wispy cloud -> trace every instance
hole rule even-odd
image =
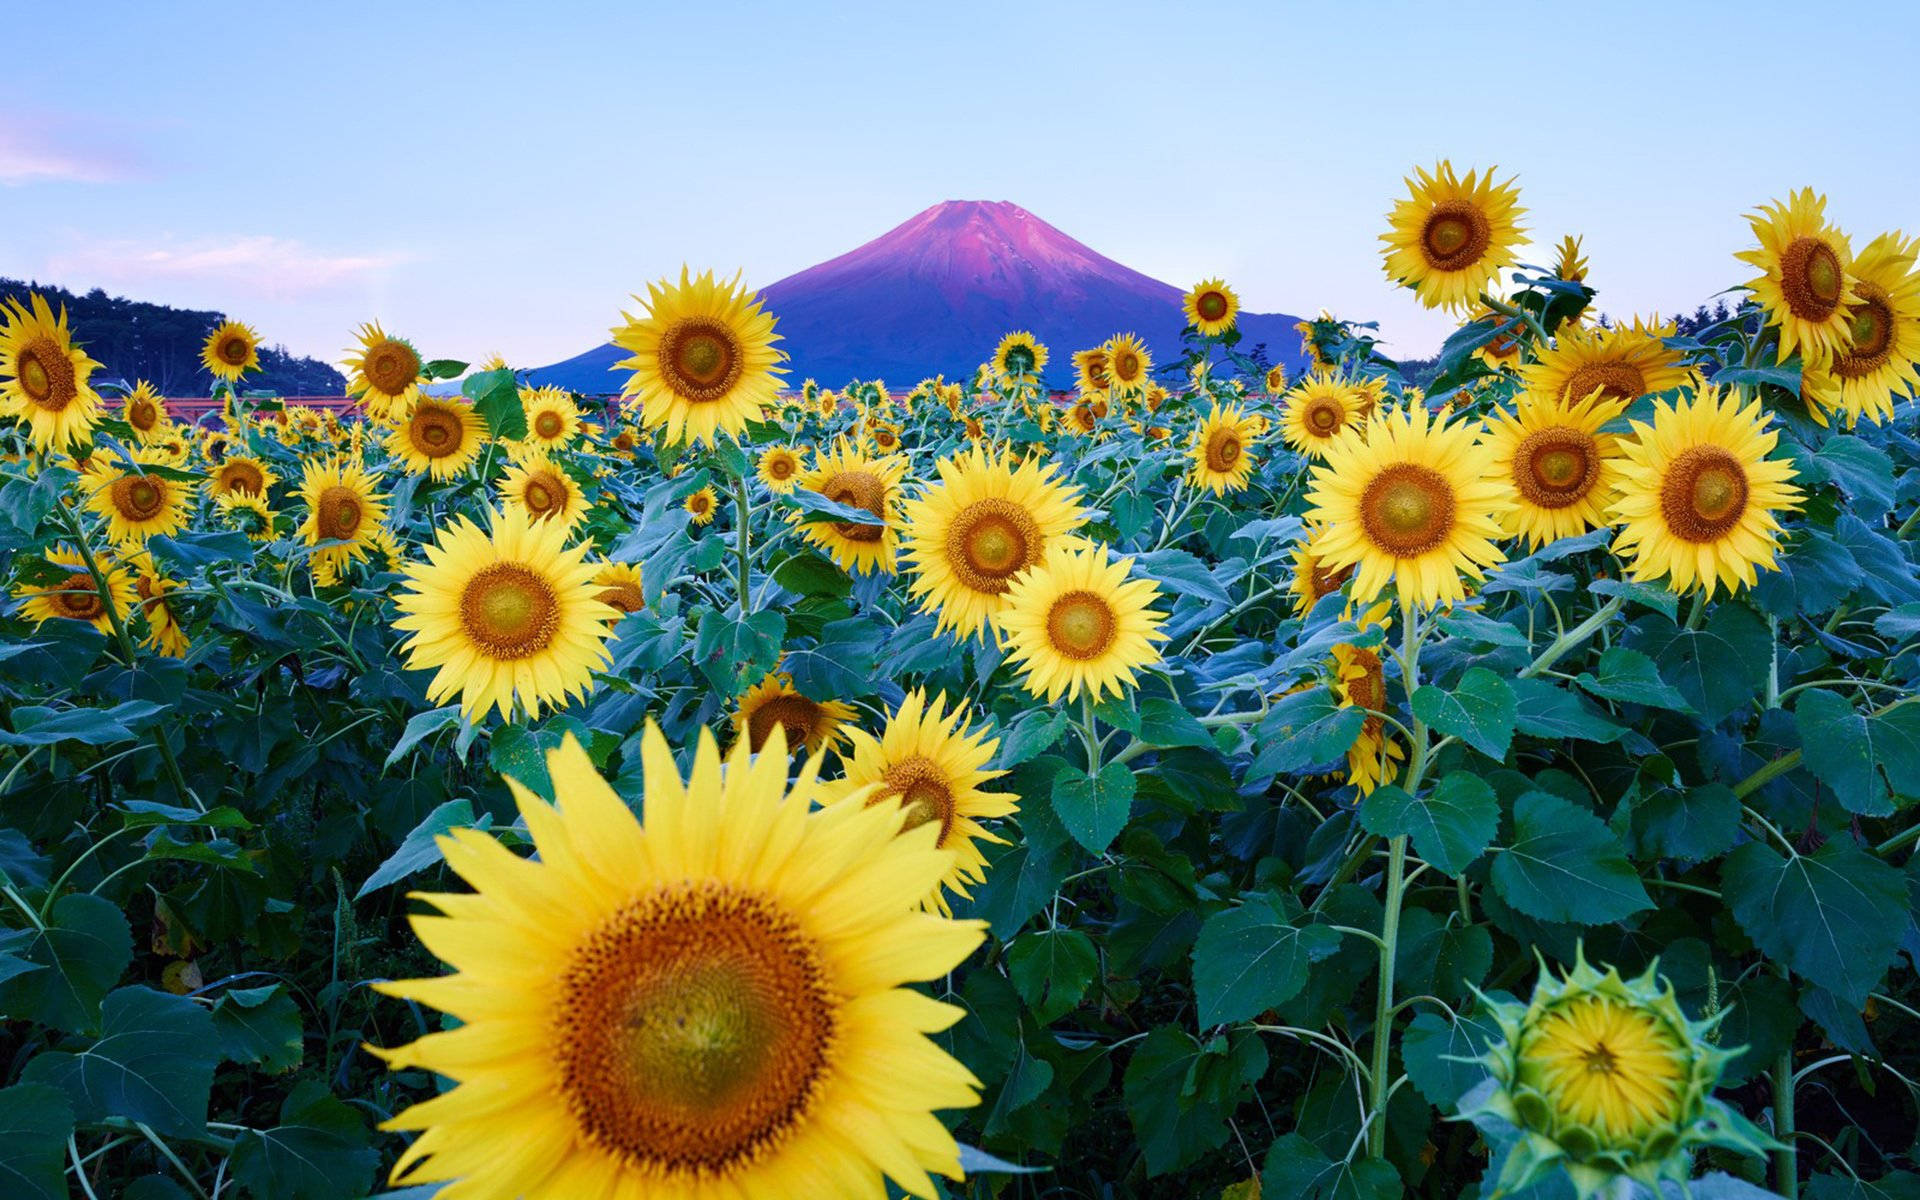
[[[137,177],[141,166],[138,157],[97,136],[97,131],[84,131],[63,118],[20,118],[0,122],[0,185],[11,186],[53,182],[114,183]]]
[[[216,289],[220,295],[286,300],[364,287],[390,268],[413,256],[395,253],[337,253],[314,248],[298,240],[262,235],[166,240],[158,244],[127,239],[81,240],[46,256],[47,277],[137,290],[144,287],[192,284],[196,292]]]

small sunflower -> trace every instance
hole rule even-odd
[[[1237,295],[1223,280],[1209,279],[1197,284],[1183,296],[1183,308],[1187,322],[1202,336],[1211,338],[1220,336],[1233,329],[1240,307]]]
[[[208,496],[216,500],[224,496],[237,493],[265,497],[268,491],[278,481],[278,477],[260,458],[243,455],[232,455],[222,460],[210,473],[204,486]]]
[[[646,315],[639,319],[623,313],[625,324],[613,330],[613,344],[634,353],[615,365],[633,372],[622,393],[640,398],[644,428],[663,428],[669,441],[713,442],[723,432],[738,439],[749,420],[759,420],[779,390],[784,354],[775,349],[775,318],[763,310],[760,299],[739,286],[738,281],[717,282],[710,271],[694,279],[684,267],[678,286],[667,280],[649,286]]]
[[[784,744],[793,753],[817,754],[830,749],[836,749],[845,738],[844,727],[856,717],[854,708],[838,700],[816,701],[801,694],[793,685],[790,675],[774,672],[764,678],[741,697],[733,719],[736,741],[744,741],[752,752],[759,753],[777,730],[783,734]]]
[[[1803,359],[1824,363],[1847,345],[1850,327],[1849,308],[1856,300],[1849,242],[1845,234],[1825,219],[1826,198],[1807,188],[1791,194],[1787,203],[1769,203],[1747,218],[1760,247],[1735,254],[1738,259],[1763,271],[1747,285],[1766,312],[1768,321],[1780,327],[1779,360],[1783,361],[1799,350]]]
[[[406,415],[397,419],[386,435],[386,446],[408,473],[440,480],[456,475],[477,459],[486,440],[485,424],[469,402],[449,397],[419,396]]]
[[[796,487],[823,495],[826,499],[872,514],[873,522],[820,520],[802,524],[803,537],[828,553],[845,572],[894,573],[899,532],[898,504],[906,463],[902,456],[871,458],[842,440],[831,452],[820,456],[810,470],[799,476]]]
[[[91,373],[101,365],[73,344],[64,305],[56,316],[43,296],[34,292],[27,303],[9,297],[0,308],[0,413],[26,422],[36,450],[61,452],[86,443],[101,414],[101,401],[89,383]]]
[[[875,449],[882,454],[888,454],[900,449],[899,429],[888,423],[872,420],[869,424],[869,438]]]
[[[520,513],[535,524],[554,523],[564,532],[571,532],[586,516],[589,508],[582,486],[555,461],[540,453],[508,468],[499,483],[499,494],[507,508]]]
[[[166,657],[184,658],[190,649],[190,641],[166,597],[181,586],[160,573],[150,555],[143,551],[128,559],[135,572],[135,590],[141,612],[146,619],[147,631],[141,641]]]
[[[1369,712],[1355,741],[1346,752],[1348,779],[1364,797],[1383,784],[1395,782],[1407,750],[1391,737],[1381,716],[1386,710],[1385,675],[1378,649],[1341,643],[1333,647],[1332,687],[1340,707],[1359,707]]]
[[[21,615],[37,625],[51,619],[68,619],[86,621],[103,633],[111,635],[116,614],[124,622],[137,599],[133,577],[124,567],[102,560],[95,560],[104,578],[105,593],[88,568],[85,556],[63,545],[48,554],[45,559],[50,566],[66,572],[65,578],[46,585],[22,585],[14,591],[15,598],[22,601]]]
[[[642,582],[642,568],[638,565],[612,561],[601,563],[592,581],[599,590],[598,598],[623,616],[644,610],[645,604]]]
[[[122,410],[122,417],[143,444],[151,445],[170,437],[171,424],[165,401],[149,381],[139,380],[125,399]]]
[[[1039,377],[1048,360],[1048,349],[1027,332],[1019,331],[1007,334],[1001,341],[994,352],[991,365],[994,377],[1003,383],[1010,385],[1032,382]]]
[[[1347,431],[1362,426],[1375,403],[1370,395],[1345,378],[1321,372],[1302,380],[1285,394],[1281,425],[1281,437],[1293,449],[1314,459],[1324,460],[1334,443]]]
[[[357,400],[373,421],[395,422],[406,417],[420,396],[420,385],[425,379],[421,356],[408,340],[387,334],[377,322],[370,322],[355,332],[360,343],[357,355],[351,351],[342,364],[350,370],[347,393]]]
[[[1104,346],[1075,352],[1073,359],[1076,375],[1076,388],[1083,395],[1104,394],[1111,385],[1106,351]]]
[[[1600,430],[1621,414],[1629,400],[1597,391],[1576,402],[1535,392],[1523,393],[1514,411],[1496,410],[1481,440],[1491,451],[1489,470],[1513,489],[1503,526],[1508,535],[1521,535],[1532,549],[1609,524],[1607,513],[1618,484],[1620,454],[1615,437]]]
[[[1878,424],[1892,417],[1894,389],[1910,391],[1920,386],[1920,374],[1916,374],[1916,360],[1920,360],[1920,273],[1915,270],[1916,256],[1920,254],[1920,239],[1910,240],[1896,232],[1881,235],[1864,247],[1853,263],[1856,301],[1848,307],[1848,339],[1832,356],[1826,370],[1838,384],[1839,406],[1855,423],[1863,416]]]
[[[386,513],[385,495],[377,492],[377,479],[359,466],[340,460],[307,463],[299,492],[307,513],[297,532],[307,546],[320,546],[309,558],[317,575],[337,579],[340,570],[350,562],[364,562]]]
[[[1588,271],[1588,261],[1582,252],[1583,238],[1573,235],[1563,237],[1556,250],[1556,261],[1552,272],[1557,279],[1570,282],[1581,282],[1586,279]]]
[[[214,496],[215,503],[229,523],[256,542],[271,542],[275,536],[275,515],[263,496],[249,492],[232,491]]]
[[[1496,184],[1493,170],[1458,177],[1450,163],[1442,159],[1433,173],[1416,168],[1416,178],[1407,179],[1410,197],[1397,202],[1389,217],[1390,231],[1380,237],[1386,243],[1385,262],[1387,276],[1413,289],[1427,307],[1466,308],[1494,282],[1501,269],[1512,264],[1525,231],[1516,223],[1525,211],[1517,206],[1519,194],[1510,181]]]
[[[821,785],[822,802],[829,805],[859,799],[869,806],[897,803],[904,812],[903,835],[928,824],[938,827],[937,847],[954,853],[950,869],[919,905],[948,915],[952,911],[945,892],[967,897],[971,886],[984,882],[986,861],[978,843],[1006,843],[980,822],[1014,814],[1019,807],[1016,795],[984,791],[983,786],[1006,773],[986,769],[998,747],[998,741],[966,728],[967,708],[963,702],[948,713],[944,694],[929,701],[923,692],[915,689],[890,716],[879,739],[854,726],[847,730],[852,749],[840,755],[845,778]]]
[[[235,383],[248,372],[260,369],[258,350],[259,334],[250,326],[241,322],[223,320],[208,335],[203,344],[201,355],[201,363],[217,380]]]
[[[688,495],[682,505],[694,525],[708,525],[715,519],[719,501],[715,489],[710,486],[705,486]]]
[[[1759,400],[1742,409],[1737,390],[1707,386],[1688,402],[1657,404],[1652,425],[1633,421],[1634,439],[1623,439],[1620,493],[1612,507],[1612,520],[1622,527],[1613,547],[1616,553],[1632,556],[1628,567],[1635,581],[1667,577],[1670,589],[1683,593],[1702,588],[1710,597],[1718,586],[1731,592],[1757,582],[1756,566],[1774,570],[1780,529],[1776,514],[1799,507],[1803,495],[1792,482],[1796,473],[1792,461],[1767,459],[1779,438]]]
[[[1217,495],[1244,490],[1251,476],[1253,463],[1246,449],[1255,438],[1254,421],[1239,407],[1232,405],[1222,406],[1216,403],[1206,420],[1195,432],[1190,452],[1193,464],[1189,477],[1195,486],[1209,489]]]
[[[1288,378],[1285,365],[1277,364],[1267,370],[1264,377],[1264,388],[1266,395],[1277,396],[1285,392],[1288,386]]]
[[[790,493],[796,485],[798,479],[805,470],[805,451],[792,446],[774,446],[762,452],[758,459],[756,470],[759,477],[773,492],[783,494]]]
[[[560,388],[548,386],[535,389],[522,388],[520,393],[528,427],[527,436],[519,443],[523,452],[550,453],[565,449],[582,430],[582,418],[572,397]]]
[[[1599,391],[1603,399],[1630,402],[1642,396],[1668,391],[1686,383],[1691,375],[1680,354],[1668,348],[1661,339],[1674,333],[1673,325],[1655,320],[1644,323],[1636,318],[1631,324],[1605,328],[1562,330],[1553,347],[1540,349],[1537,361],[1520,368],[1522,379],[1532,393],[1566,402],[1578,402]]]
[[[123,550],[143,546],[150,536],[176,534],[186,523],[190,494],[187,486],[163,475],[138,469],[158,464],[166,456],[150,448],[142,447],[131,451],[132,467],[116,459],[106,460],[104,470],[92,473],[88,508],[106,518],[108,538]]]
[[[1144,389],[1152,366],[1152,357],[1145,343],[1133,334],[1120,334],[1109,340],[1102,348],[1105,359],[1105,373],[1110,382],[1110,391],[1121,396],[1129,396]]]
[[[1158,662],[1161,656],[1153,643],[1167,636],[1159,629],[1166,615],[1150,607],[1160,594],[1152,579],[1127,579],[1134,560],[1113,558],[1104,546],[1054,546],[1040,564],[1012,579],[999,620],[1008,646],[1008,660],[1020,666],[1027,691],[1052,703],[1064,696],[1077,700],[1084,692],[1097,702],[1108,692],[1118,695],[1135,682],[1137,672]]]
[[[590,544],[568,548],[566,527],[555,521],[531,521],[521,510],[495,510],[489,532],[457,516],[425,550],[426,561],[407,565],[394,628],[411,634],[405,645],[407,669],[438,669],[428,688],[429,701],[438,704],[457,694],[464,713],[476,720],[495,708],[505,720],[516,702],[530,718],[590,690],[594,671],[611,663],[606,644],[618,611],[601,600],[594,579],[599,567],[585,560]]]

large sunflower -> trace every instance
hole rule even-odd
[[[1668,348],[1661,339],[1674,333],[1674,325],[1636,319],[1630,324],[1610,328],[1562,329],[1553,347],[1539,347],[1537,361],[1519,368],[1526,387],[1536,395],[1574,403],[1599,392],[1603,399],[1628,403],[1642,396],[1668,391],[1686,383],[1690,374],[1679,353]]]
[[[1243,490],[1250,479],[1253,463],[1246,449],[1255,437],[1255,421],[1235,405],[1222,406],[1216,402],[1204,423],[1196,429],[1190,451],[1193,464],[1190,477],[1195,486],[1209,489],[1217,495]]]
[[[387,447],[409,474],[425,474],[438,481],[457,474],[478,458],[487,438],[485,423],[469,402],[451,397],[417,396],[404,416],[397,416],[386,437]]]
[[[1920,255],[1920,239],[1910,240],[1898,232],[1882,234],[1864,247],[1853,263],[1856,301],[1848,308],[1849,339],[1833,354],[1827,370],[1838,384],[1840,406],[1855,423],[1862,416],[1879,423],[1892,417],[1894,388],[1910,390],[1920,386],[1914,365],[1920,357],[1920,273],[1915,270],[1916,255]]]
[[[1799,349],[1804,359],[1823,363],[1847,344],[1850,325],[1848,308],[1856,300],[1847,235],[1825,219],[1826,198],[1807,188],[1791,194],[1787,203],[1769,203],[1748,218],[1760,247],[1736,253],[1737,258],[1763,271],[1747,285],[1766,311],[1768,321],[1780,327],[1779,359],[1783,361]]]
[[[669,441],[714,441],[722,431],[737,438],[776,398],[785,355],[773,347],[775,318],[763,310],[760,299],[739,286],[738,280],[717,283],[711,271],[692,279],[684,266],[678,286],[668,281],[648,285],[647,314],[639,319],[623,313],[625,324],[613,330],[613,343],[634,354],[615,365],[633,372],[622,393],[640,398],[643,424],[648,429],[663,427]]]
[[[203,344],[201,355],[201,363],[217,379],[231,383],[237,381],[248,372],[260,368],[258,352],[259,335],[251,326],[241,322],[226,320],[218,324],[208,335]]]
[[[420,385],[424,378],[422,358],[408,340],[387,334],[377,322],[370,322],[355,333],[360,343],[357,356],[350,351],[343,364],[351,371],[346,393],[356,398],[372,420],[395,423],[406,417],[420,396]]]
[[[1113,559],[1104,546],[1054,546],[1042,563],[1012,579],[999,620],[1008,645],[1008,660],[1022,667],[1024,687],[1051,703],[1063,696],[1076,700],[1084,692],[1097,702],[1107,691],[1117,695],[1135,682],[1136,672],[1159,661],[1160,655],[1153,643],[1166,637],[1159,628],[1166,615],[1150,607],[1160,592],[1152,579],[1128,579],[1133,559]]]
[[[756,468],[758,476],[773,492],[783,494],[790,493],[796,485],[798,479],[805,469],[805,451],[796,447],[782,445],[770,447],[759,456]]]
[[[742,695],[733,718],[735,740],[744,742],[756,753],[763,749],[776,731],[782,734],[785,746],[795,753],[815,754],[838,747],[845,737],[844,727],[855,718],[855,709],[838,700],[815,701],[799,692],[787,674],[772,672]]]
[[[139,379],[126,397],[122,409],[122,417],[143,444],[151,445],[171,437],[171,425],[165,401],[150,382]]]
[[[1442,160],[1432,174],[1416,168],[1417,178],[1407,179],[1410,196],[1397,202],[1389,218],[1391,230],[1383,236],[1386,273],[1395,280],[1413,288],[1425,306],[1463,309],[1471,305],[1515,258],[1516,247],[1523,242],[1524,230],[1516,223],[1525,210],[1518,207],[1519,192],[1510,181],[1496,184],[1492,168],[1483,175],[1471,171],[1461,180],[1448,161]]]
[[[160,474],[138,469],[165,461],[165,453],[144,446],[131,451],[132,467],[116,458],[104,461],[104,469],[90,476],[92,489],[87,507],[106,518],[108,537],[121,549],[143,546],[148,538],[157,534],[168,535],[179,531],[185,524],[190,494],[188,486]]]
[[[1608,524],[1608,510],[1617,486],[1620,457],[1615,438],[1600,429],[1622,413],[1629,400],[1597,391],[1580,400],[1569,400],[1535,392],[1523,392],[1514,411],[1497,410],[1481,439],[1490,450],[1489,470],[1513,490],[1502,526],[1509,535],[1524,536],[1531,549]]]
[[[1115,394],[1124,397],[1142,391],[1148,382],[1152,364],[1152,357],[1145,343],[1134,334],[1118,334],[1103,345],[1102,351],[1105,357],[1105,373],[1110,383],[1110,390]]]
[[[64,305],[56,316],[43,296],[34,292],[28,305],[10,297],[0,309],[0,415],[12,416],[26,423],[36,450],[62,452],[87,442],[101,412],[101,401],[89,383],[90,375],[101,365],[73,344]]]
[[[1347,379],[1318,371],[1297,384],[1285,394],[1281,426],[1281,436],[1290,447],[1312,458],[1324,460],[1330,448],[1342,434],[1363,424],[1374,403],[1371,396]]]
[[[59,547],[45,557],[49,565],[67,573],[63,579],[44,585],[22,585],[14,591],[15,598],[22,601],[21,615],[37,625],[51,619],[71,619],[89,622],[102,633],[112,634],[115,615],[124,622],[137,598],[133,577],[124,567],[101,560],[96,560],[105,582],[105,600],[99,584],[89,570],[84,556],[66,547]]]
[[[817,758],[787,788],[788,757],[736,748],[725,766],[711,736],[703,733],[685,782],[660,731],[650,723],[642,739],[646,823],[643,828],[571,737],[546,757],[556,805],[509,780],[537,854],[518,858],[487,833],[462,829],[439,841],[448,862],[478,893],[424,896],[442,914],[412,918],[423,944],[458,970],[450,977],[378,983],[379,991],[450,1012],[458,1025],[379,1054],[392,1067],[426,1069],[457,1086],[398,1115],[385,1128],[423,1131],[395,1165],[394,1185],[456,1183],[439,1195],[550,1200],[627,1197],[654,1200],[782,1200],[793,1197],[884,1197],[883,1177],[923,1200],[937,1194],[929,1173],[961,1179],[957,1144],[932,1110],[977,1104],[978,1080],[930,1039],[964,1014],[903,985],[944,977],[982,941],[984,926],[913,909],[952,866],[930,826],[900,834],[900,808],[841,803],[815,810]]]
[[[1006,335],[995,349],[991,365],[995,379],[1009,385],[1033,382],[1039,377],[1048,360],[1048,349],[1027,332],[1017,331]]]
[[[204,486],[209,497],[217,500],[223,496],[236,493],[264,498],[269,490],[278,480],[278,476],[258,457],[234,455],[224,458],[209,474]]]
[[[796,487],[820,494],[827,499],[872,514],[873,523],[824,520],[805,522],[801,528],[806,539],[828,552],[838,566],[847,571],[892,573],[896,568],[895,554],[899,536],[898,503],[906,462],[902,456],[870,458],[843,440],[830,452],[819,456],[812,469],[800,476]]]
[[[1052,467],[1033,459],[1018,461],[974,447],[938,462],[939,481],[904,506],[907,557],[914,573],[909,592],[919,598],[922,611],[937,613],[937,629],[951,629],[962,637],[977,635],[1003,610],[1013,578],[1042,561],[1049,546],[1069,535],[1088,519],[1078,489],[1059,481]]]
[[[1183,308],[1187,322],[1203,337],[1217,337],[1233,329],[1240,307],[1237,294],[1220,279],[1209,279],[1197,284],[1183,296]]]
[[[1486,566],[1505,560],[1495,543],[1509,490],[1499,481],[1488,477],[1489,450],[1477,444],[1470,426],[1433,421],[1423,408],[1377,414],[1364,429],[1347,432],[1330,447],[1323,464],[1314,468],[1309,493],[1310,521],[1320,526],[1311,550],[1329,569],[1354,564],[1353,599],[1369,603],[1393,580],[1404,600],[1430,606],[1463,598],[1462,573],[1480,579]]]
[[[1652,424],[1632,421],[1635,438],[1622,441],[1621,492],[1612,507],[1612,519],[1623,527],[1614,543],[1615,553],[1631,554],[1629,570],[1636,581],[1666,577],[1675,592],[1704,589],[1710,597],[1718,585],[1730,591],[1757,582],[1756,565],[1774,569],[1780,527],[1775,514],[1800,507],[1801,491],[1791,483],[1796,471],[1791,461],[1767,459],[1779,438],[1759,400],[1742,409],[1737,390],[1708,386],[1687,402],[1657,405]]]
[[[499,482],[499,492],[507,508],[523,514],[534,523],[552,523],[564,532],[571,532],[585,517],[589,508],[582,486],[557,463],[543,455],[536,455],[508,469]]]
[[[532,521],[521,511],[510,508],[493,512],[490,533],[461,516],[439,531],[435,544],[425,548],[426,562],[409,564],[403,570],[407,592],[395,602],[402,615],[393,626],[412,635],[405,644],[408,669],[439,669],[427,690],[434,704],[457,695],[464,712],[477,719],[495,707],[505,720],[516,701],[529,718],[589,690],[594,670],[610,664],[606,643],[619,611],[601,600],[594,578],[600,567],[586,560],[588,542],[568,549],[566,527],[555,521]]]
[[[920,904],[950,914],[946,890],[966,898],[971,884],[983,883],[986,860],[977,843],[1005,843],[981,824],[982,820],[1005,817],[1018,811],[1018,798],[1012,794],[983,791],[981,786],[1006,773],[986,769],[1000,743],[966,727],[967,708],[963,702],[947,713],[944,694],[929,703],[925,694],[917,689],[906,696],[877,739],[856,727],[848,730],[852,750],[841,754],[844,779],[822,785],[823,801],[829,804],[861,799],[869,806],[895,802],[905,811],[903,834],[930,824],[939,828],[937,845],[955,856],[946,874]]]
[[[375,540],[375,532],[386,518],[385,495],[377,492],[377,479],[360,467],[339,459],[306,464],[299,493],[307,513],[297,532],[309,547],[335,542],[313,552],[311,561],[317,576],[333,579],[347,563],[364,561]]]

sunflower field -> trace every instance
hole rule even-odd
[[[635,297],[609,402],[530,385],[508,365],[435,359],[375,323],[357,331],[346,419],[248,391],[259,335],[229,322],[206,341],[219,413],[188,426],[151,387],[95,388],[86,330],[32,294],[0,312],[0,563],[9,596],[0,645],[0,1197],[102,1200],[1064,1198],[1917,1197],[1919,1028],[1920,448],[1920,240],[1845,233],[1811,190],[1756,208],[1730,317],[1698,328],[1605,314],[1577,238],[1529,263],[1516,185],[1445,164],[1417,172],[1384,223],[1386,275],[1462,321],[1434,364],[1403,370],[1360,324],[1327,315],[1299,326],[1313,369],[1295,380],[1240,344],[1234,291],[1212,279],[1187,294],[1183,355],[1163,362],[1132,332],[1080,349],[1010,333],[969,379],[823,387],[785,373],[776,317],[736,281],[685,271]],[[1078,388],[1061,396],[1040,382],[1070,356]]]

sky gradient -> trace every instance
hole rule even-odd
[[[475,358],[498,350],[516,365],[539,366],[602,342],[630,293],[688,262],[766,283],[847,250],[943,199],[1010,199],[1108,256],[1175,285],[1224,275],[1251,309],[1380,320],[1392,354],[1430,354],[1452,325],[1383,278],[1377,237],[1407,172],[1440,157],[1517,176],[1538,251],[1568,232],[1584,234],[1602,310],[1618,315],[1686,309],[1746,277],[1731,255],[1751,242],[1742,212],[1808,183],[1830,195],[1829,213],[1861,243],[1888,227],[1920,233],[1920,146],[1909,132],[1920,8],[1867,1],[1847,7],[1844,46],[1806,4],[1607,4],[1578,20],[1524,4],[1374,5],[840,4],[814,12],[788,4],[367,4],[207,9],[107,1],[63,9],[58,32],[8,64],[12,96],[0,112],[0,274],[233,313],[296,351],[338,361],[356,324],[376,317],[432,357]]]

